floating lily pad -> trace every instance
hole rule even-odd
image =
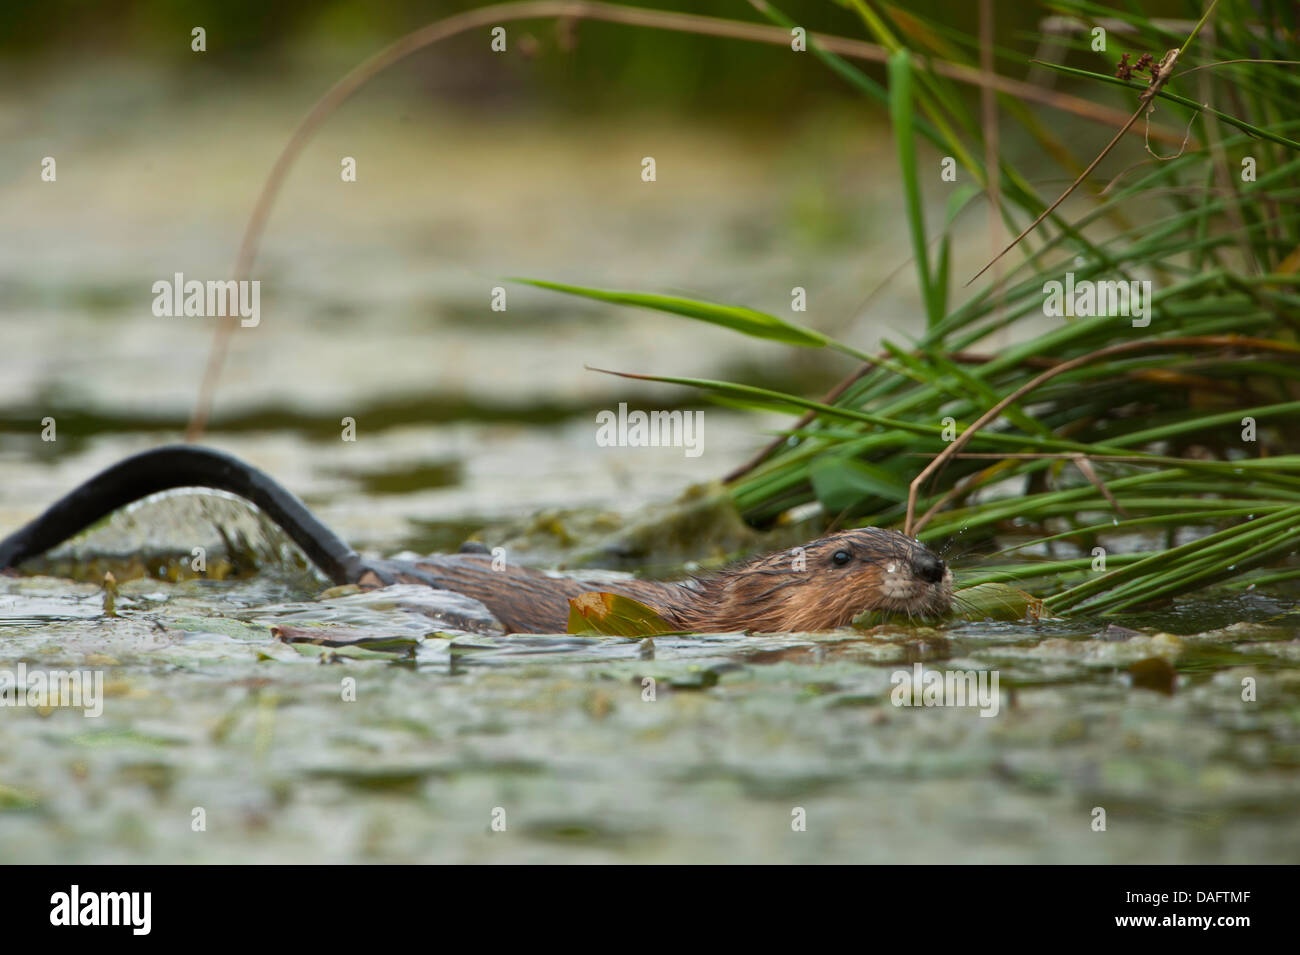
[[[675,632],[675,628],[649,607],[625,596],[604,592],[590,592],[571,599],[567,632],[574,634],[601,634],[637,638]]]

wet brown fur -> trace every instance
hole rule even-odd
[[[862,611],[881,610],[910,616],[943,614],[951,604],[951,574],[925,546],[895,531],[867,528],[832,534],[803,546],[761,556],[712,574],[680,583],[629,580],[609,581],[552,576],[514,564],[495,571],[487,556],[462,554],[420,559],[394,571],[392,576],[401,582],[418,583],[458,592],[477,599],[511,632],[560,633],[567,629],[570,598],[594,591],[618,593],[648,605],[678,629],[697,632],[750,631],[820,631],[845,626]],[[384,581],[371,572],[360,579],[363,585],[378,586]],[[921,567],[942,575],[938,581],[923,580]],[[851,558],[841,566],[833,560],[837,553],[848,552]]]

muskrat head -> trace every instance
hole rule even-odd
[[[815,570],[836,588],[849,619],[865,610],[878,610],[922,617],[938,616],[949,611],[952,598],[952,575],[942,559],[921,543],[896,531],[867,528],[833,534],[806,545],[808,570]]]
[[[866,528],[832,534],[791,550],[766,555],[730,569],[710,580],[700,581],[707,608],[694,623],[701,629],[726,626],[769,631],[827,630],[846,625],[860,612],[875,610],[915,617],[940,616],[949,610],[952,599],[952,574],[943,561],[924,545],[895,531]]]

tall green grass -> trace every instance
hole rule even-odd
[[[911,343],[886,342],[880,354],[747,307],[537,282],[556,291],[687,316],[786,346],[832,349],[861,359],[869,368],[830,402],[735,383],[664,377],[655,380],[691,385],[730,403],[804,416],[771,455],[729,485],[739,510],[760,526],[816,499],[829,520],[883,526],[904,524],[909,484],[958,432],[1052,366],[1124,342],[1145,342],[1141,349],[1084,362],[1019,398],[920,490],[921,539],[1014,549],[976,569],[967,579],[1034,581],[1053,613],[1123,612],[1275,564],[1300,547],[1300,196],[1300,67],[1289,63],[1229,62],[1291,59],[1298,27],[1294,4],[1265,0],[1260,16],[1246,0],[1217,2],[1192,42],[1135,12],[1074,0],[1045,3],[1043,13],[1068,15],[1089,28],[1102,17],[1126,26],[1109,32],[1107,53],[1092,53],[1086,28],[1066,39],[1071,62],[1048,66],[1101,101],[1120,93],[1131,111],[1146,83],[1112,76],[1120,52],[1162,54],[1186,43],[1174,76],[1156,97],[1153,121],[1190,134],[1186,147],[1160,145],[1161,158],[1135,154],[1132,136],[1120,143],[1106,168],[1127,169],[1116,178],[1085,181],[1070,208],[1088,207],[1068,220],[1059,208],[1002,261],[1003,274],[966,295],[950,261],[950,224],[976,193],[919,177],[919,141],[952,156],[981,190],[998,174],[1001,217],[1013,236],[1057,198],[1032,189],[1028,175],[1002,161],[996,171],[982,166],[985,132],[970,94],[928,68],[936,58],[973,66],[977,42],[892,5],[851,0],[870,38],[890,51],[887,89],[832,53],[812,52],[886,111],[893,125],[923,317]],[[1122,318],[1073,318],[1032,337],[1018,329],[1027,318],[1043,316],[1044,284],[1068,272],[1086,280],[1152,280],[1155,289],[1150,326],[1138,329]],[[1024,125],[1068,183],[1095,157],[1071,148],[1069,132],[1004,96],[1002,114]],[[930,241],[925,210],[947,203],[938,243]],[[999,47],[999,69],[1024,72],[1026,63]],[[1269,583],[1300,575],[1300,566],[1270,571]],[[1111,551],[1103,571],[1095,547]],[[1190,24],[1207,11],[1188,8]]]

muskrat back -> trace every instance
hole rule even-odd
[[[920,543],[892,530],[867,528],[836,533],[792,549],[770,553],[682,583],[630,580],[610,581],[551,575],[510,563],[494,569],[491,559],[471,554],[448,555],[405,562],[379,562],[358,580],[364,587],[396,582],[417,583],[462,593],[480,600],[509,631],[520,632],[564,632],[567,628],[570,598],[594,591],[617,593],[644,603],[679,630],[701,632],[742,631],[820,631],[845,626],[862,611],[877,610],[926,618],[946,613],[952,602],[952,576],[942,560]]]

